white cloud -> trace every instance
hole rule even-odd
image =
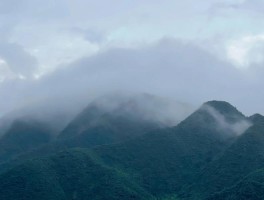
[[[11,78],[13,75],[13,74],[10,70],[8,66],[8,65],[5,60],[1,59],[0,60],[0,83],[6,80],[7,79]]]
[[[6,99],[10,99],[8,102],[4,101],[0,102],[0,110],[7,112],[15,107],[20,107],[32,105],[41,101],[50,102],[47,99],[53,100],[59,104],[68,103],[72,106],[65,106],[73,109],[73,104],[80,106],[86,104],[86,99],[114,91],[119,90],[151,93],[163,96],[171,97],[184,102],[189,102],[193,104],[200,104],[211,99],[220,99],[233,102],[241,108],[245,108],[247,112],[259,111],[264,112],[261,102],[264,101],[264,96],[255,91],[261,90],[264,81],[259,82],[255,85],[229,63],[224,62],[193,44],[176,40],[168,39],[162,41],[155,45],[150,45],[144,48],[140,47],[135,49],[125,48],[110,49],[90,57],[84,57],[51,73],[36,80],[12,81],[3,84],[0,88],[0,96],[5,96]],[[248,91],[253,93],[248,96]],[[248,105],[250,101],[253,105]]]
[[[218,111],[214,108],[210,106],[206,105],[204,105],[203,108],[204,109],[214,118],[217,123],[219,129],[224,131],[224,133],[229,134],[231,134],[228,136],[232,136],[236,135],[237,136],[242,134],[251,126],[252,126],[251,122],[244,119],[238,119],[234,122],[232,123],[228,121],[224,115],[223,115]]]
[[[259,64],[264,62],[264,34],[259,34],[261,35],[257,35],[245,36],[241,38],[232,40],[228,42],[227,47],[227,55],[230,60],[238,67],[245,68],[247,68],[254,64]]]
[[[161,2],[157,0],[151,1],[150,0],[142,1],[136,0],[132,2],[111,0],[87,1],[83,0],[69,1],[60,0],[56,1],[50,0],[45,1],[35,0],[23,0],[16,2],[13,0],[0,0],[0,25],[5,28],[0,29],[0,36],[4,38],[4,42],[11,42],[19,45],[26,51],[35,57],[39,65],[35,76],[39,76],[54,70],[60,65],[67,63],[84,56],[91,55],[103,49],[118,46],[144,45],[164,37],[190,38],[189,39],[203,38],[214,34],[215,28],[202,32],[200,31],[202,27],[206,27],[206,11],[212,4],[222,2],[228,3],[234,1],[226,0],[206,0],[199,3],[193,0],[181,1],[171,1]]]
[[[249,98],[256,97],[254,106],[258,108],[264,96],[256,92],[254,88],[260,88],[264,85],[260,78],[256,79],[254,85],[250,82],[245,81],[246,77],[242,76],[240,70],[234,69],[234,64],[240,68],[262,63],[262,36],[263,30],[262,18],[256,19],[244,13],[244,9],[237,9],[237,5],[244,3],[239,0],[205,0],[198,3],[194,0],[179,1],[141,0],[130,1],[104,0],[93,1],[89,0],[77,0],[73,1],[57,0],[49,0],[45,1],[37,0],[0,0],[0,57],[2,61],[0,65],[1,74],[0,95],[8,97],[5,103],[1,103],[0,109],[9,110],[13,107],[32,103],[32,98],[43,99],[43,96],[61,95],[82,92],[122,88],[142,90],[149,92],[169,94],[201,102],[213,98],[228,98],[244,105],[245,98],[249,103]],[[214,4],[235,5],[229,9],[227,17],[216,11],[213,19],[208,20],[208,9]],[[187,44],[170,40],[161,42],[160,47],[148,46],[163,38],[176,38],[179,42],[188,40]],[[214,49],[204,41],[213,41],[215,37],[222,39],[214,44]],[[30,76],[35,75],[35,80],[21,80]],[[245,89],[250,90],[250,97],[245,94]],[[199,43],[205,51],[194,45]],[[227,55],[230,63],[226,62]],[[214,54],[219,55],[217,59]]]
[[[235,8],[237,9],[241,9],[248,10],[254,13],[255,12],[259,12],[257,13],[263,14],[264,3],[263,0],[243,0],[240,4],[236,4]]]
[[[0,57],[2,61],[2,65],[4,64],[5,71],[10,71],[6,73],[8,77],[11,72],[18,77],[30,77],[35,70],[36,70],[38,63],[36,59],[20,45],[13,43],[0,42]]]

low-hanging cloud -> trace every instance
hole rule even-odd
[[[262,102],[264,97],[259,93],[249,96],[246,90],[253,92],[255,88],[260,88],[262,82],[251,81],[246,74],[244,74],[226,62],[220,60],[206,51],[191,43],[170,39],[165,39],[157,43],[136,49],[130,48],[113,48],[91,57],[85,57],[59,69],[48,75],[44,76],[39,79],[11,80],[4,82],[0,85],[0,96],[4,99],[0,103],[0,109],[3,115],[13,110],[30,107],[38,107],[35,105],[46,105],[44,111],[60,110],[76,112],[87,105],[91,100],[100,95],[114,91],[121,91],[144,92],[172,98],[183,102],[187,102],[196,106],[206,101],[213,99],[222,99],[230,101],[239,107],[249,112],[253,110],[263,112],[260,102]],[[253,98],[254,95],[259,95],[259,98]],[[250,106],[248,102],[253,102]]]
[[[220,130],[224,131],[224,133],[229,135],[232,136],[238,136],[244,133],[252,124],[251,122],[245,119],[239,118],[234,122],[231,122],[226,119],[226,117],[214,108],[213,107],[208,105],[204,105],[203,108],[205,110],[215,119],[217,125]]]
[[[117,92],[105,95],[98,98],[87,107],[95,106],[103,112],[118,116],[125,117],[129,117],[132,119],[158,123],[162,126],[175,126],[193,112],[195,109],[193,106],[185,103],[149,94],[126,93],[124,92],[120,93]]]
[[[31,76],[36,69],[38,64],[36,58],[32,56],[28,53],[25,51],[23,47],[17,44],[13,43],[0,42],[0,59],[7,64],[7,66],[10,70],[12,72],[16,75],[24,76],[26,77]]]

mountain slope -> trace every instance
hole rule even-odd
[[[0,187],[4,188],[1,193],[8,191],[20,191],[16,181],[22,177],[23,184],[28,183],[29,189],[33,182],[36,187],[33,191],[26,192],[38,196],[39,192],[44,193],[43,198],[48,199],[48,191],[50,190],[53,195],[63,199],[71,198],[75,197],[75,186],[80,184],[81,191],[77,190],[78,197],[85,199],[83,195],[78,196],[80,194],[91,195],[91,199],[102,198],[108,199],[108,195],[114,199],[139,199],[141,198],[150,199],[154,197],[160,199],[173,198],[176,196],[186,197],[185,193],[191,191],[195,197],[207,197],[202,193],[208,186],[198,180],[203,174],[202,179],[210,178],[210,174],[203,173],[212,166],[237,144],[237,141],[244,137],[249,132],[254,133],[254,127],[259,125],[255,125],[248,129],[250,124],[245,116],[228,103],[219,101],[205,102],[205,104],[175,127],[157,129],[145,134],[141,134],[132,139],[109,145],[101,145],[89,150],[78,151],[77,155],[82,155],[80,160],[76,159],[76,155],[69,154],[59,153],[55,155],[56,161],[54,165],[54,156],[49,156],[46,160],[40,159],[40,162],[36,160],[26,164],[26,169],[33,167],[37,176],[30,176],[24,175],[24,165],[16,167],[16,171],[10,170],[0,176]],[[72,150],[66,150],[71,147],[82,146],[91,147],[85,138],[79,139],[83,134],[77,134],[77,136],[71,136],[67,139],[60,139],[58,143],[53,144],[51,153],[65,148],[67,153]],[[114,118],[115,120],[107,120],[107,124],[111,127],[118,127],[123,118]],[[189,186],[198,181],[203,188],[195,188],[189,188]],[[42,180],[49,187],[57,188],[56,190],[43,188]],[[18,197],[8,193],[9,196],[0,196],[16,200]],[[90,189],[87,183],[95,184],[95,192]],[[45,151],[49,149],[39,151],[35,156],[45,155]],[[52,184],[48,183],[47,177],[51,177]],[[104,187],[101,193],[100,186],[102,183]],[[103,184],[105,180],[110,180],[108,184]],[[129,126],[125,124],[122,128],[128,128]],[[26,195],[22,190],[20,196]],[[66,183],[71,179],[70,186]],[[103,169],[100,173],[95,170]],[[84,134],[90,136],[91,132]],[[102,192],[108,191],[109,195]],[[245,129],[249,130],[242,134]],[[251,141],[254,142],[255,135]],[[33,166],[37,163],[37,168]],[[24,187],[23,191],[28,191]],[[105,176],[110,178],[103,179]],[[94,166],[92,169],[88,166]],[[12,178],[15,173],[15,179]],[[121,195],[117,191],[121,191]]]
[[[179,121],[190,112],[190,108],[183,104],[176,102],[170,102],[152,95],[144,94],[131,97],[122,96],[110,96],[97,99],[89,105],[62,131],[58,138],[60,140],[69,140],[77,142],[81,142],[85,141],[85,147],[116,143],[135,138],[157,128],[171,126],[171,124],[176,125]],[[176,109],[172,114],[172,108]]]
[[[13,169],[7,173],[0,176],[0,199],[11,200],[30,200],[34,199],[53,200],[65,200],[106,199],[111,199],[115,200],[120,199],[150,199],[153,197],[132,182],[123,173],[104,166],[98,161],[87,151],[81,149],[62,152],[48,158],[29,161]]]
[[[36,148],[51,141],[51,131],[47,126],[47,125],[34,120],[15,120],[11,126],[8,130],[0,140],[0,163],[12,158],[19,154],[27,152]]]
[[[76,141],[86,141],[86,145],[91,146],[114,143],[122,141],[136,137],[156,128],[157,128],[161,125],[158,122],[145,119],[138,112],[144,112],[143,108],[139,107],[138,103],[134,101],[129,99],[125,99],[120,102],[108,103],[110,102],[93,102],[71,122],[69,124],[61,133],[57,139],[66,140],[68,139]]]
[[[207,196],[213,193],[221,191],[232,186],[241,179],[246,176],[250,173],[256,170],[263,168],[264,164],[264,116],[256,116],[251,118],[253,125],[247,129],[245,133],[238,137],[234,143],[220,156],[206,167],[197,180],[193,187],[195,188],[191,193],[195,194],[202,197]]]
[[[229,200],[247,200],[249,199],[260,200],[264,199],[264,170],[262,169],[249,174],[249,175],[244,178],[233,186],[220,192],[214,194],[210,196],[207,200],[224,200],[222,199]]]
[[[226,129],[222,129],[218,127],[218,122],[212,114],[206,109],[208,105],[204,105],[176,127],[157,130],[140,138],[117,145],[113,146],[108,146],[96,148],[96,151],[105,162],[109,165],[130,171],[138,182],[141,182],[141,186],[155,195],[162,195],[175,193],[179,192],[183,185],[190,184],[207,164],[226,149],[234,140],[235,135],[224,135]],[[236,116],[234,123],[245,119],[246,118],[234,109],[231,116]],[[230,113],[223,112],[222,116],[230,116]],[[217,103],[222,105],[222,102]]]
[[[173,119],[175,123],[180,115],[184,115],[187,110],[184,105],[179,106],[179,103],[176,103],[179,113],[176,118],[166,113],[171,105],[167,101],[151,95],[144,94],[135,97],[117,96],[109,96],[102,98],[96,100],[90,104],[75,118],[64,129],[55,140],[34,150],[32,148],[26,149],[17,149],[13,156],[3,155],[3,162],[7,160],[7,158],[13,158],[12,163],[8,162],[0,166],[0,172],[4,171],[15,163],[20,163],[28,159],[56,152],[70,148],[80,147],[85,148],[90,148],[99,145],[118,143],[124,141],[140,136],[150,131],[160,127],[168,126],[168,119]],[[25,138],[29,137],[41,140],[42,135],[40,130],[36,130],[35,132],[40,132],[39,135],[35,134],[32,136],[26,136],[22,129],[17,129],[20,136],[25,135]],[[3,154],[5,153],[5,149],[12,146],[11,142],[3,138]],[[21,144],[13,145],[15,149],[25,142],[21,141]],[[43,125],[39,124],[39,127],[34,127],[36,128],[43,129]],[[34,141],[28,140],[29,144],[34,145]],[[12,150],[7,150],[6,154],[12,153]],[[1,146],[0,148],[0,160],[1,158]],[[14,137],[13,140],[14,140],[19,137]],[[18,158],[15,157],[19,154]]]

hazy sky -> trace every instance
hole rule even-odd
[[[170,97],[197,105],[207,100],[218,99],[229,101],[247,114],[258,112],[264,114],[264,94],[263,90],[264,82],[264,14],[264,0],[181,0],[99,0],[95,1],[87,0],[0,0],[0,115],[21,107],[30,105],[40,101],[44,102],[48,99],[77,102],[83,96],[91,96],[114,90],[130,90],[142,92],[147,92]]]

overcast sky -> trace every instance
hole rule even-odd
[[[215,99],[229,101],[248,115],[257,112],[264,114],[264,94],[263,90],[264,82],[264,19],[263,21],[264,0],[181,0],[99,0],[95,1],[87,0],[0,0],[0,116],[13,110],[52,98],[62,101],[71,101],[78,104],[79,98],[101,94],[117,90],[127,90],[157,94],[198,105],[205,101]]]

